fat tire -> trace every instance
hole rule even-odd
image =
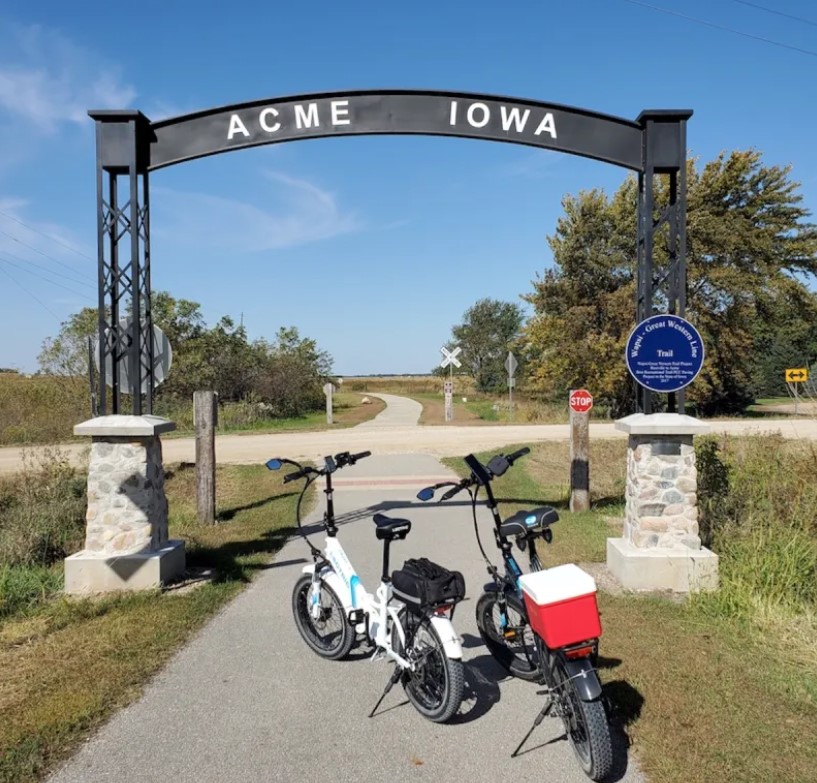
[[[464,691],[464,667],[461,660],[449,658],[446,654],[441,640],[430,618],[426,616],[421,619],[412,637],[412,642],[406,654],[410,655],[419,633],[428,633],[434,646],[438,651],[434,658],[438,671],[444,675],[443,695],[438,704],[431,706],[423,703],[414,684],[427,674],[422,668],[415,672],[404,670],[402,683],[408,699],[421,715],[436,723],[446,722],[457,713],[462,702]]]
[[[526,681],[538,681],[541,677],[538,665],[532,665],[527,658],[511,649],[501,634],[494,621],[494,608],[498,602],[498,593],[486,592],[478,600],[476,608],[476,619],[479,632],[484,643],[491,654],[500,665],[513,676]],[[535,644],[531,652],[533,656],[537,655]]]
[[[571,709],[582,729],[586,738],[587,753],[583,753],[578,749],[567,715],[563,716],[566,732],[577,759],[586,775],[593,781],[603,780],[610,772],[613,762],[612,744],[608,717],[601,697],[588,701],[582,701],[561,662],[556,664],[557,687],[563,690],[565,701],[569,700]],[[566,703],[562,708],[568,708]]]
[[[342,603],[335,592],[325,581],[321,581],[321,594],[329,596],[329,606],[324,608],[337,614],[341,618],[340,627],[336,642],[329,646],[322,644],[309,609],[307,598],[312,582],[312,574],[304,574],[297,580],[292,593],[292,611],[296,626],[302,638],[311,649],[321,657],[330,660],[339,660],[347,656],[352,647],[355,640],[354,630],[348,620]]]

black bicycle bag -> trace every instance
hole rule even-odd
[[[392,584],[394,596],[405,604],[408,609],[416,613],[424,613],[429,609],[445,605],[454,605],[465,597],[465,583],[463,575],[457,571],[451,571],[425,558],[406,560],[402,568],[392,573]]]

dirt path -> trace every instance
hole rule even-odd
[[[499,448],[518,443],[569,439],[569,426],[565,425],[438,426],[434,427],[400,426],[376,428],[360,427],[331,431],[277,433],[273,434],[221,435],[216,438],[216,454],[218,463],[231,464],[261,463],[274,456],[285,456],[296,459],[316,459],[326,454],[346,450],[359,451],[368,449],[377,454],[425,453],[434,456],[456,456],[475,451]],[[777,432],[788,438],[817,441],[817,421],[785,419],[772,421],[738,420],[710,422],[714,431],[741,434]],[[164,459],[166,463],[194,462],[195,444],[193,438],[163,440]],[[0,473],[10,473],[20,469],[22,449],[18,447],[0,448]],[[615,429],[613,423],[592,423],[590,427],[591,438],[627,437]],[[79,464],[84,463],[83,454],[87,446],[79,443],[59,447]],[[29,451],[37,453],[43,447],[31,447]]]

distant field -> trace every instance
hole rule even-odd
[[[407,375],[405,376],[374,376],[352,377],[345,378],[342,387],[343,391],[372,392],[392,393],[407,396],[415,394],[443,394],[443,377],[427,375]],[[475,390],[474,380],[471,376],[459,375],[454,377],[454,384],[457,394],[464,395],[474,394]]]

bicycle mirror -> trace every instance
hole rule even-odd
[[[265,463],[267,468],[270,470],[279,470],[282,466],[281,460],[277,458],[274,458],[269,460]]]
[[[418,492],[416,497],[420,500],[425,501],[432,499],[434,496],[434,487],[426,487]]]

